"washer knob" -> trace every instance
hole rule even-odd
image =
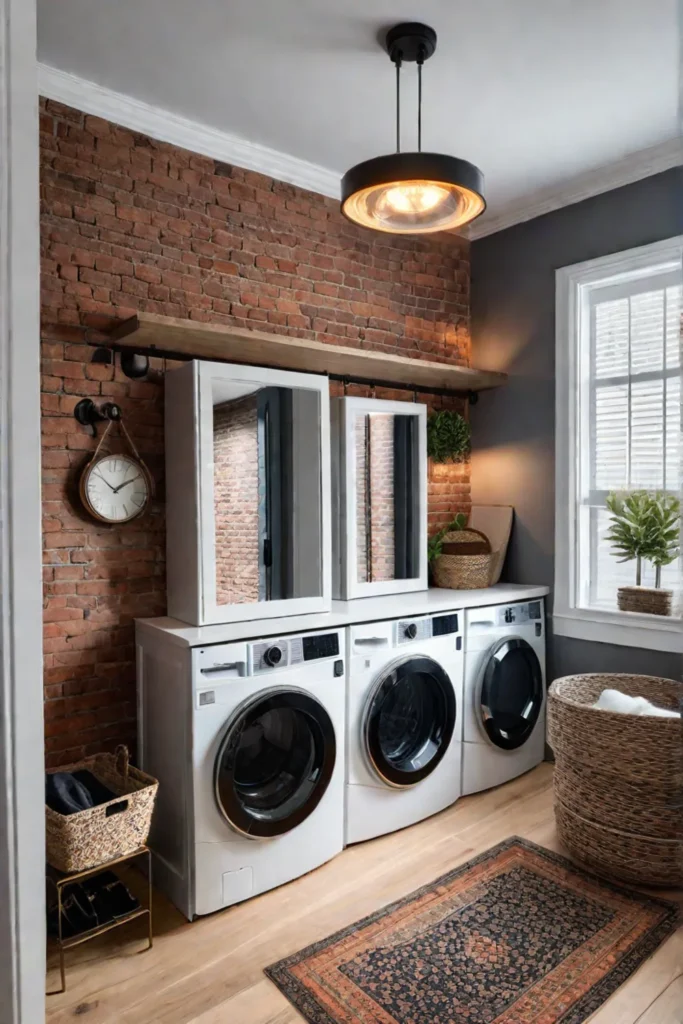
[[[405,628],[404,632],[404,636],[408,639],[412,640],[416,638],[417,634],[417,627],[415,623],[409,623]]]
[[[273,646],[265,651],[263,658],[266,665],[273,667],[279,665],[282,659],[282,649],[276,646]]]

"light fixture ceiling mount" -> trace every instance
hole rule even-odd
[[[364,161],[348,170],[342,180],[342,212],[351,222],[387,233],[416,234],[456,230],[474,219],[486,209],[483,194],[483,175],[477,167],[467,161],[446,155],[422,151],[422,69],[424,62],[432,56],[436,48],[437,34],[431,27],[418,23],[401,23],[388,30],[385,41],[386,50],[396,70],[396,152]],[[400,71],[405,62],[416,62],[418,74],[418,97],[417,152],[401,152],[400,99]]]
[[[435,30],[428,26],[421,23],[401,23],[388,30],[385,40],[386,50],[393,64],[399,64],[404,61],[413,62],[423,62],[431,57],[436,50],[437,36]]]

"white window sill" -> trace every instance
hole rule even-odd
[[[570,609],[553,615],[554,634],[578,639],[674,653],[683,653],[683,621],[679,618],[615,611],[603,611],[596,609]]]

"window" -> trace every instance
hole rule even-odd
[[[681,620],[620,613],[617,607],[617,588],[635,584],[635,563],[617,563],[606,537],[610,522],[605,500],[610,491],[642,489],[681,494],[683,483],[681,452],[681,315],[683,308],[683,237],[559,270],[557,274],[556,572],[555,631],[564,635],[670,650],[683,650]],[[680,560],[663,569],[661,585],[675,590],[681,582],[683,567]],[[654,568],[645,564],[642,585],[654,586]]]

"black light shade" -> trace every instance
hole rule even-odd
[[[362,226],[389,233],[418,234],[454,230],[472,221],[485,210],[482,172],[468,161],[446,155],[422,152],[422,67],[435,52],[437,41],[436,31],[423,23],[409,22],[396,25],[386,33],[385,46],[396,73],[396,152],[365,161],[348,170],[342,180],[342,212],[351,221]],[[405,61],[417,63],[418,103],[417,134],[417,152],[401,152],[400,93],[400,71]]]
[[[342,211],[348,219],[363,226],[386,232],[414,234],[453,230],[471,221],[484,211],[483,176],[479,169],[467,161],[446,155],[421,152],[392,153],[365,161],[348,170],[342,180]]]

